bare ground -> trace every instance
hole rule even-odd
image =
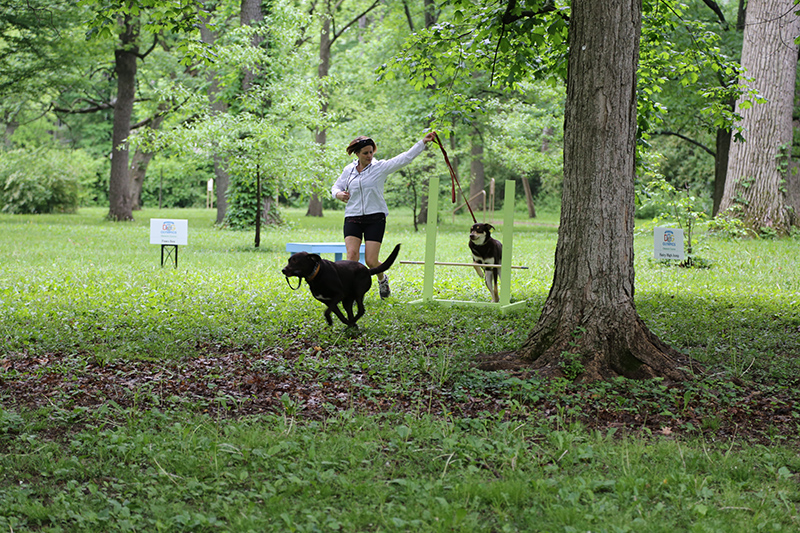
[[[112,404],[123,408],[144,409],[187,406],[223,417],[239,417],[262,414],[287,414],[306,419],[323,419],[348,408],[363,414],[395,412],[428,413],[437,417],[445,411],[461,417],[514,416],[535,416],[545,419],[565,416],[599,431],[615,430],[619,434],[661,435],[670,438],[701,435],[708,440],[743,439],[751,443],[797,442],[800,417],[800,393],[796,383],[777,385],[719,381],[701,388],[687,384],[673,384],[668,387],[628,386],[618,384],[607,388],[592,386],[564,386],[556,396],[552,392],[536,394],[537,382],[531,380],[527,395],[517,395],[507,387],[479,387],[456,393],[449,383],[437,388],[428,377],[390,389],[364,370],[323,376],[306,371],[296,371],[294,364],[303,353],[319,348],[297,344],[287,349],[273,349],[256,353],[208,346],[201,356],[162,362],[117,360],[103,366],[92,363],[90,359],[57,355],[33,356],[18,354],[0,357],[0,400],[5,408],[35,409],[56,406],[68,409]],[[487,370],[501,371],[524,382],[532,375],[529,367],[512,353],[476,356],[475,375]],[[526,411],[509,409],[512,398],[525,405]]]

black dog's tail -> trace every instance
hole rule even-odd
[[[397,257],[399,253],[400,248],[400,244],[397,244],[393,250],[384,262],[380,266],[368,270],[370,276],[377,274],[382,273],[389,269],[393,264]]]

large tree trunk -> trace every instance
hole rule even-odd
[[[120,46],[115,52],[115,70],[117,77],[117,97],[114,107],[114,118],[113,123],[111,169],[109,187],[109,210],[108,219],[116,221],[125,221],[132,220],[132,203],[130,193],[129,152],[127,141],[130,131],[135,95],[138,47],[136,43],[137,27],[129,17],[123,19],[123,31],[120,36]]]
[[[800,225],[800,162],[797,158],[793,158],[789,163],[786,178],[786,198],[787,204],[791,209],[793,225]],[[800,118],[794,116],[793,123],[793,130],[796,131],[800,130]],[[795,96],[795,109],[800,105],[800,94],[796,89]]]
[[[792,137],[792,120],[798,49],[794,41],[800,33],[800,18],[795,15],[792,0],[750,0],[747,6],[741,64],[746,70],[746,75],[754,80],[747,85],[756,90],[767,102],[743,105],[749,96],[743,95],[736,104],[736,110],[742,117],[743,136],[746,142],[735,142],[731,145],[727,176],[720,211],[731,210],[733,216],[741,219],[747,227],[756,232],[766,229],[782,234],[789,233],[793,216],[786,200],[785,189]]]
[[[635,91],[641,18],[641,0],[573,0],[569,32],[570,48],[565,118],[563,198],[553,284],[540,318],[519,353],[544,375],[563,376],[588,381],[622,376],[639,379],[659,377],[682,381],[691,375],[680,365],[688,363],[687,359],[657,338],[639,317],[634,304],[633,232],[634,228],[634,174],[636,111]]]

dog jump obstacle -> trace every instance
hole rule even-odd
[[[501,269],[499,302],[487,302],[435,299],[433,295],[434,279],[434,269],[435,265],[454,266],[476,266],[488,268],[499,268],[501,265],[484,265],[473,263],[439,262],[435,260],[436,250],[437,224],[439,188],[439,177],[432,177],[429,186],[428,212],[434,216],[433,229],[430,222],[426,229],[425,261],[400,261],[401,264],[424,264],[423,293],[422,299],[408,302],[412,304],[431,303],[447,305],[467,305],[489,307],[497,307],[504,312],[516,309],[525,305],[525,300],[514,302],[510,302],[510,292],[511,270],[515,268],[528,268],[511,266]],[[505,184],[503,232],[502,236],[503,254],[504,261],[510,265],[513,257],[513,224],[515,181],[507,180]]]

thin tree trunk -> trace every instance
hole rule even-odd
[[[727,174],[729,155],[732,138],[732,133],[730,129],[723,129],[721,128],[717,130],[715,156],[715,174],[713,196],[713,200],[712,217],[718,215],[724,191]]]
[[[14,120],[10,120],[5,123],[4,144],[6,149],[10,149],[12,145],[12,138],[15,132],[19,126],[19,123]]]
[[[639,36],[641,28],[641,1],[619,0],[573,0],[569,32],[570,48],[565,116],[563,197],[553,284],[539,320],[519,353],[543,374],[587,381],[623,376],[640,379],[658,376],[678,380],[690,375],[678,365],[689,362],[652,334],[637,313],[634,303],[634,273],[633,250],[636,105],[635,94]]]
[[[438,18],[438,13],[437,15],[435,0],[424,0],[424,22],[425,28],[429,28],[433,26],[437,22]]]
[[[485,189],[485,169],[483,161],[484,146],[479,132],[476,128],[471,139],[471,158],[470,162],[471,180],[469,191],[469,197],[475,199],[469,202],[473,211],[480,208],[483,204],[481,198],[475,196]]]
[[[740,31],[744,30],[745,26],[746,10],[746,4],[747,0],[739,0],[738,4],[736,29]]]
[[[523,176],[522,179],[523,188],[525,193],[527,209],[529,218],[536,218],[536,214],[534,202],[529,180],[527,176]]]
[[[420,201],[419,211],[414,220],[415,232],[420,224],[427,224],[428,220],[428,197],[431,191],[429,191],[429,181],[426,177],[422,184],[423,190],[428,190],[428,194],[422,194]],[[430,28],[437,23],[438,15],[436,9],[435,0],[424,0],[424,28]],[[435,84],[434,87],[426,87],[427,91],[435,88]],[[434,192],[438,195],[438,190]]]
[[[736,105],[736,110],[742,117],[743,136],[746,142],[735,142],[731,145],[726,182],[720,210],[740,219],[754,232],[769,231],[787,235],[791,226],[792,216],[786,201],[785,189],[793,132],[792,119],[798,51],[798,47],[794,41],[800,33],[800,18],[795,15],[792,0],[749,0],[747,7],[741,63],[752,80],[750,85],[767,101],[744,106],[749,95],[742,95]]]
[[[306,216],[315,217],[323,217],[323,206],[322,201],[317,193],[313,192],[309,202],[309,204],[307,209]],[[316,139],[317,144],[324,150],[326,145],[326,130],[323,129],[317,132]],[[323,108],[327,108],[327,104],[323,104]]]
[[[324,85],[324,80],[328,77],[330,68],[332,39],[331,32],[331,21],[329,16],[323,16],[320,37],[318,76],[320,83],[321,115],[325,116],[328,111],[328,96],[325,92]],[[305,216],[318,217],[323,217],[323,205],[317,193],[313,193],[310,199],[307,211]],[[323,127],[316,132],[315,139],[317,144],[324,150],[327,142],[327,130]]]
[[[215,176],[216,202],[216,225],[224,224],[227,211],[227,190],[229,185],[230,179],[225,166],[225,163],[221,156],[215,151],[212,156]],[[220,91],[218,82],[216,78],[216,71],[211,70],[208,74],[207,79],[209,85],[207,92],[212,115],[215,115],[227,112],[228,106],[224,101],[218,98]],[[206,24],[207,20],[203,18],[203,22],[200,26],[200,33],[202,42],[212,44],[216,41],[216,36]]]
[[[261,0],[241,0],[240,19],[240,23],[244,26],[255,26],[264,20],[264,16],[261,4]],[[253,82],[256,77],[257,73],[247,68],[243,73],[242,84],[242,88],[243,92],[247,92],[251,89]],[[260,35],[256,34],[252,37],[251,44],[254,47],[258,47],[263,40]]]
[[[134,154],[131,161],[131,203],[133,211],[142,209],[141,195],[143,187],[143,183],[146,177],[147,169],[155,154],[154,152],[144,151],[137,149]],[[156,115],[147,127],[152,130],[158,130],[166,115],[160,114]]]
[[[134,212],[142,209],[141,195],[144,181],[149,164],[155,154],[152,152],[147,152],[137,149],[131,160],[131,167],[130,171],[131,179],[131,190],[130,194],[132,209]]]

